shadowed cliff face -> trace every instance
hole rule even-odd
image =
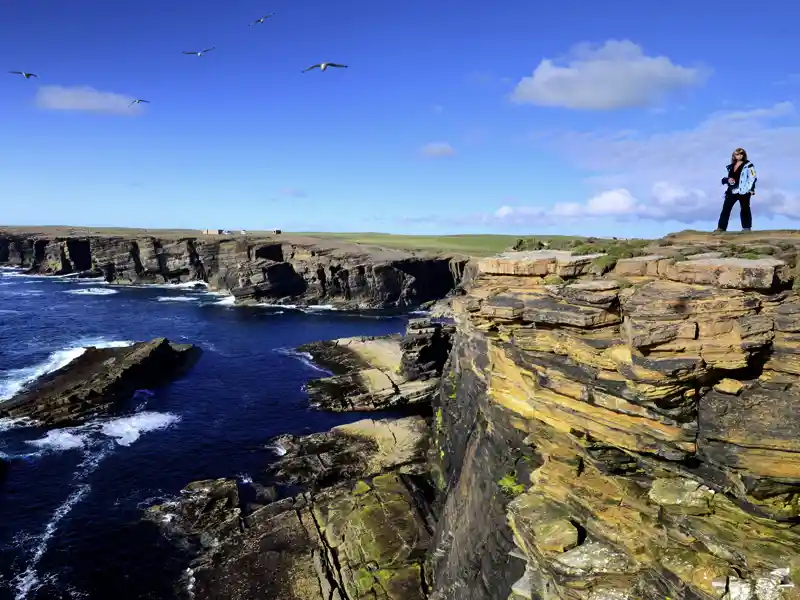
[[[516,600],[529,599],[610,600],[723,599],[771,600],[800,598],[800,361],[800,294],[793,290],[797,250],[785,245],[770,252],[768,242],[733,249],[729,242],[709,237],[652,248],[642,257],[618,260],[604,277],[591,275],[600,257],[583,258],[555,252],[513,252],[480,261],[467,294],[453,299],[457,330],[441,393],[434,401],[433,476],[439,490],[435,527],[426,569],[431,600]]]
[[[415,256],[408,252],[304,240],[300,243],[248,238],[137,238],[98,236],[49,238],[0,234],[0,264],[30,268],[33,273],[60,275],[79,274],[121,284],[136,284],[199,281],[207,282],[212,289],[229,291],[241,302],[282,302],[312,304],[333,304],[351,308],[382,308],[414,305],[442,298],[459,284],[466,262],[465,258]]]

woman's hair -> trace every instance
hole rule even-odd
[[[732,153],[731,159],[734,164],[736,161],[735,153],[740,152],[742,153],[742,161],[745,162],[748,160],[747,153],[743,148],[736,148]]]

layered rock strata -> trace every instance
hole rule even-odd
[[[411,319],[405,335],[365,338],[346,338],[307,344],[299,347],[299,351],[309,353],[316,363],[332,372],[332,376],[309,381],[305,387],[312,406],[331,411],[368,411],[404,407],[409,405],[429,403],[434,394],[438,393],[439,379],[450,351],[454,326],[428,319]]]
[[[185,488],[179,501],[148,508],[147,517],[181,540],[187,541],[197,549],[197,558],[186,572],[185,583],[190,597],[198,599],[365,600],[425,600],[424,560],[431,533],[430,516],[419,508],[425,506],[424,480],[414,474],[424,462],[427,446],[428,424],[419,416],[390,421],[362,421],[336,428],[328,433],[298,438],[285,436],[273,442],[285,453],[266,474],[274,483],[303,485],[306,490],[263,505],[247,505],[235,480],[223,479],[195,482]]]
[[[679,247],[677,243],[655,246],[640,257],[616,260],[602,277],[599,257],[547,251],[508,253],[480,261],[470,292],[452,300],[457,326],[451,358],[442,380],[442,392],[434,403],[434,472],[439,491],[435,512],[437,521],[426,570],[431,600],[569,599],[573,600],[800,599],[800,435],[800,368],[800,295],[793,290],[796,250],[730,252],[730,242],[707,237]]]
[[[229,290],[239,302],[330,304],[350,308],[385,308],[417,305],[444,297],[460,283],[467,261],[466,257],[424,255],[404,251],[383,249],[295,236],[262,237],[200,236],[193,237],[47,236],[40,233],[16,234],[0,232],[0,264],[28,268],[32,273],[100,277],[111,283],[134,284],[198,281],[208,283],[212,290]]]
[[[174,344],[162,337],[151,341],[136,343],[127,347],[101,348],[88,347],[82,354],[60,369],[38,379],[29,387],[10,399],[0,402],[0,417],[31,419],[42,425],[50,426],[75,424],[107,412],[123,402],[130,399],[138,389],[153,388],[168,382],[181,374],[193,364],[200,352],[199,348],[190,344]]]

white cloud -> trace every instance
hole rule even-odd
[[[703,83],[709,74],[706,68],[675,65],[667,56],[646,56],[641,47],[629,40],[607,40],[600,48],[587,43],[574,46],[565,60],[566,64],[560,67],[553,59],[543,59],[530,77],[524,77],[516,86],[511,97],[514,102],[588,110],[608,110],[632,107],[643,107],[653,105],[671,91],[689,87]]]
[[[530,222],[535,224],[544,216],[572,219],[603,217],[691,223],[706,220],[716,220],[721,206],[724,189],[720,182],[733,149],[740,146],[745,148],[758,173],[757,192],[752,201],[755,219],[777,217],[800,218],[800,174],[796,167],[800,162],[800,125],[794,117],[794,106],[787,101],[765,108],[715,113],[694,128],[663,133],[647,134],[631,131],[603,135],[583,132],[537,136],[537,143],[549,142],[577,167],[601,173],[588,181],[598,191],[586,202],[556,204],[550,207],[517,207],[503,206],[494,213],[495,218],[517,222],[531,214]]]
[[[133,115],[140,114],[142,110],[142,104],[129,105],[135,98],[126,95],[109,92],[100,91],[88,86],[76,86],[70,87],[55,85],[48,85],[39,87],[36,98],[36,103],[41,108],[51,110],[81,111],[123,115]]]
[[[425,145],[421,149],[421,153],[426,156],[433,157],[442,157],[453,156],[455,152],[454,148],[447,142],[432,142]]]

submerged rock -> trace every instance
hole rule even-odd
[[[138,389],[153,388],[171,381],[193,365],[200,353],[200,349],[190,344],[174,344],[163,338],[157,338],[151,341],[136,343],[128,347],[96,348],[92,347],[63,367],[36,380],[32,386],[8,400],[0,403],[0,417],[29,418],[47,426],[72,424],[83,421],[111,410],[115,405],[131,398]]]
[[[369,411],[427,403],[438,390],[439,378],[450,351],[453,326],[434,322],[426,319],[410,320],[405,336],[395,335],[371,338],[346,338],[330,341],[310,343],[299,347],[298,351],[309,352],[317,364],[331,370],[332,376],[309,381],[305,387],[312,406],[331,411]]]

